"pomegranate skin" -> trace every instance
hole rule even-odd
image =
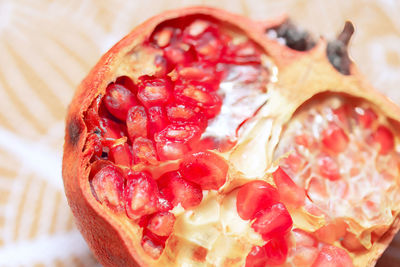
[[[329,62],[325,52],[328,44],[323,38],[309,51],[296,51],[266,37],[265,31],[270,28],[278,26],[285,21],[286,17],[282,17],[266,22],[255,22],[243,17],[220,10],[206,7],[192,7],[162,13],[138,26],[104,55],[80,84],[69,107],[66,122],[66,131],[64,148],[62,173],[66,195],[70,206],[76,220],[76,225],[100,263],[105,266],[154,266],[154,260],[144,253],[140,246],[141,230],[129,223],[127,219],[121,218],[102,207],[93,196],[88,179],[90,171],[89,164],[90,159],[94,152],[92,147],[85,146],[87,135],[87,129],[83,119],[85,112],[97,97],[104,96],[107,85],[117,77],[115,71],[126,54],[134,47],[140,44],[153,32],[157,25],[167,20],[193,14],[207,15],[221,22],[232,25],[243,31],[247,36],[260,45],[273,60],[279,70],[279,82],[286,87],[278,92],[296,107],[320,92],[331,91],[348,94],[362,98],[380,107],[384,114],[398,122],[400,118],[400,109],[385,97],[377,92],[369,85],[353,63],[349,63],[350,75],[344,75],[335,70]],[[398,216],[383,237],[376,242],[371,250],[357,258],[358,263],[362,263],[366,266],[373,266],[386,248],[400,227]],[[299,73],[304,73],[311,59],[315,64],[307,70],[309,75],[299,86]],[[171,265],[177,264],[171,261]]]

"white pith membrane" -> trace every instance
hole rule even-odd
[[[390,121],[373,106],[365,101],[342,95],[332,94],[316,97],[299,108],[286,126],[274,154],[274,158],[298,186],[305,189],[307,196],[304,207],[294,212],[290,211],[294,222],[293,226],[314,234],[314,237],[324,239],[323,235],[338,235],[336,239],[331,243],[339,247],[349,248],[348,243],[355,244],[358,248],[354,250],[350,248],[350,256],[354,256],[365,253],[389,228],[393,223],[397,215],[397,205],[400,194],[398,185],[400,156],[397,137],[394,133],[394,149],[383,155],[379,153],[380,146],[371,142],[371,136],[378,126],[382,125],[395,132]],[[339,153],[330,153],[321,142],[323,131],[333,122],[343,128],[349,140],[345,150]],[[340,179],[331,180],[323,176],[319,170],[319,162],[321,155],[333,158],[339,167]],[[372,123],[370,127],[362,127],[355,116],[364,114],[370,107],[378,116]],[[339,118],[334,111],[340,108],[345,105],[355,114],[344,119],[350,124],[349,128]],[[309,136],[314,143],[310,147],[300,144],[295,139],[300,136]],[[328,224],[332,225],[328,233],[314,232]],[[294,171],[290,164],[294,158],[299,160],[299,168]],[[289,253],[288,262],[292,259]]]

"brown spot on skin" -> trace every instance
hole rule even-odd
[[[200,262],[204,262],[207,255],[208,251],[206,248],[202,247],[198,246],[200,247],[195,248],[193,252],[193,259],[196,261]]]
[[[68,139],[71,144],[75,146],[78,142],[80,137],[81,131],[80,127],[79,126],[79,122],[75,119],[71,119],[68,123],[67,125]]]

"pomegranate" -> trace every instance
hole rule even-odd
[[[336,40],[315,42],[308,33],[296,29],[293,23],[282,18],[266,23],[258,22],[220,10],[203,7],[196,7],[166,12],[151,19],[134,30],[106,53],[78,88],[68,112],[63,163],[63,176],[66,194],[80,230],[99,261],[105,266],[184,266],[188,265],[237,266],[369,266],[374,264],[399,228],[398,222],[400,190],[398,183],[400,162],[399,135],[400,108],[370,87],[347,56],[347,47],[353,28],[349,22]]]

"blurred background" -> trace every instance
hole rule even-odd
[[[400,0],[339,0],[335,1],[313,0],[218,0],[195,1],[191,0],[147,1],[129,0],[34,0],[0,0],[0,266],[98,266],[75,226],[64,195],[61,174],[61,163],[64,132],[64,119],[67,107],[77,86],[101,55],[139,23],[164,10],[185,6],[202,4],[216,6],[260,20],[267,19],[286,12],[301,26],[310,30],[315,36],[322,35],[332,39],[342,29],[345,20],[350,19],[356,27],[350,54],[375,87],[391,98],[395,103],[400,104]],[[398,238],[377,266],[399,266],[395,262],[400,259],[400,238]]]

